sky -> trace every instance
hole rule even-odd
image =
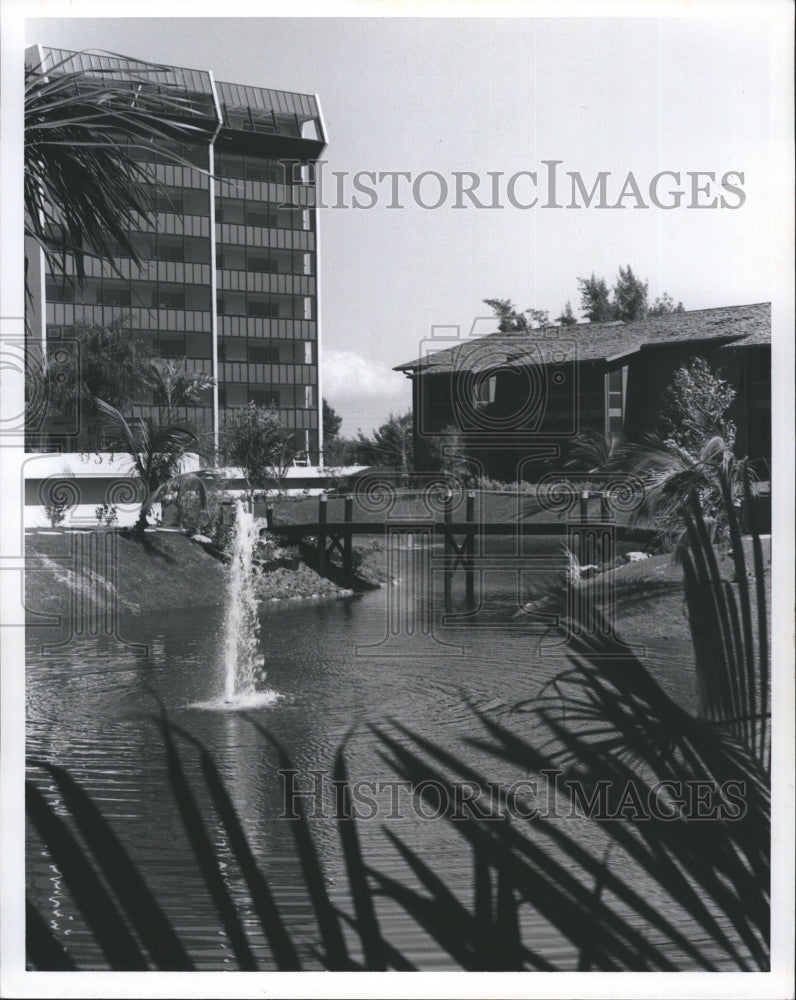
[[[771,296],[769,73],[769,27],[762,4],[759,17],[677,18],[109,18],[28,19],[26,41],[68,48],[99,48],[155,61],[212,70],[216,79],[319,94],[328,136],[324,171],[327,208],[321,209],[320,307],[324,396],[343,417],[343,434],[367,431],[410,405],[409,382],[391,368],[422,354],[430,334],[466,336],[475,320],[490,314],[482,299],[498,297],[558,315],[568,299],[578,313],[578,278],[595,273],[613,284],[621,264],[648,281],[650,301],[666,292],[690,310],[770,300]],[[615,204],[631,171],[647,204],[650,179],[660,171],[678,171],[687,194],[679,209],[641,208],[632,193],[616,209],[568,208],[572,172],[590,189],[601,171],[609,171],[607,203]],[[439,208],[418,206],[401,181],[400,208],[390,208],[390,181],[378,185],[374,207],[353,209],[351,179],[359,171],[438,172],[450,189]],[[743,199],[729,192],[726,209],[689,208],[691,171],[741,172]],[[499,207],[455,208],[455,171],[477,174],[482,203],[490,205],[488,172],[502,173]],[[505,187],[508,176],[525,171],[537,172],[539,204],[527,209],[510,204]],[[543,207],[543,161],[558,160],[560,208]],[[429,175],[418,189],[420,200],[432,205],[440,192],[439,182]],[[519,179],[513,194],[518,206],[534,196],[528,176]],[[337,205],[331,174],[345,171],[343,205]],[[715,189],[696,200],[711,201]]]

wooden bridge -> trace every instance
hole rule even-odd
[[[615,558],[617,541],[634,541],[641,545],[648,545],[656,535],[653,530],[619,524],[611,510],[607,493],[582,491],[578,496],[576,513],[565,520],[534,521],[521,519],[493,521],[477,519],[475,512],[475,492],[466,493],[464,520],[454,520],[452,495],[442,502],[441,521],[432,517],[390,517],[384,520],[354,520],[354,497],[350,495],[344,498],[344,520],[328,520],[328,499],[323,495],[319,496],[317,522],[277,524],[272,504],[266,507],[266,530],[295,543],[308,538],[317,538],[317,570],[323,576],[330,567],[335,550],[339,555],[343,571],[349,574],[354,572],[353,539],[354,535],[424,535],[434,542],[442,542],[443,556],[434,560],[444,573],[445,608],[450,610],[453,576],[460,567],[464,572],[467,608],[475,608],[475,577],[481,570],[509,568],[507,560],[520,557],[490,556],[480,553],[479,538],[499,536],[521,539],[533,536],[564,536],[582,564],[589,562],[610,563]]]

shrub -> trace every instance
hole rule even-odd
[[[51,503],[44,506],[45,513],[49,521],[51,527],[55,528],[61,525],[65,519],[69,506],[67,503]]]
[[[103,526],[110,527],[118,523],[118,515],[117,508],[113,505],[106,502],[100,505],[95,508],[95,517],[98,523],[98,528]]]

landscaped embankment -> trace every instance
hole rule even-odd
[[[51,531],[33,530],[26,531],[26,561],[25,598],[29,624],[35,624],[36,614],[69,615],[74,598],[106,606],[115,600],[120,613],[174,610],[222,605],[225,601],[227,578],[225,565],[183,534],[172,530],[148,530],[142,538],[125,531],[79,532],[85,536],[93,533],[100,544],[97,558],[88,558],[85,538],[76,546],[73,530],[57,529]],[[258,583],[258,596],[265,601],[304,597],[330,597],[342,594],[344,589],[321,577],[309,567],[299,564],[296,569],[280,568],[262,574]],[[74,553],[81,553],[82,566],[76,571]]]

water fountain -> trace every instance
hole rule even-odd
[[[266,674],[259,636],[260,626],[255,582],[254,556],[261,525],[239,499],[236,504],[235,526],[231,543],[231,558],[229,566],[223,649],[224,677],[224,698],[213,702],[199,703],[192,707],[228,710],[261,707],[276,702],[280,696],[276,691],[265,687]]]
[[[236,504],[235,527],[232,542],[226,613],[224,657],[225,667],[225,701],[229,703],[240,697],[254,694],[263,672],[264,661],[259,645],[259,625],[253,563],[254,550],[259,536],[259,527],[252,513],[245,509],[239,499]]]

